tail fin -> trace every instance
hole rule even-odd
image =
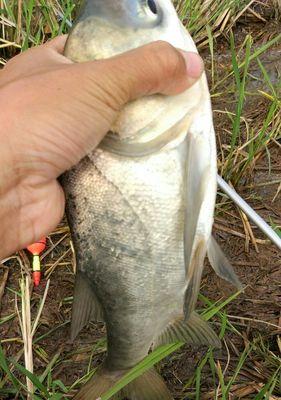
[[[120,399],[127,398],[131,400],[174,400],[161,376],[157,373],[155,369],[149,369],[146,373],[139,377],[122,390],[122,395]]]
[[[130,383],[117,394],[110,399],[115,400],[123,400],[127,399],[134,400],[174,400],[160,375],[153,369],[151,369]],[[100,400],[102,395],[103,395],[112,387],[125,375],[127,371],[117,372],[109,371],[105,369],[101,369],[77,394],[74,398],[74,400]]]

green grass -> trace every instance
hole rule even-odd
[[[70,387],[66,388],[60,380],[52,378],[52,371],[55,366],[62,362],[61,356],[60,352],[56,353],[51,360],[45,359],[46,366],[44,371],[38,376],[29,372],[18,362],[13,359],[8,360],[5,356],[2,348],[0,344],[0,366],[2,370],[2,379],[0,379],[0,396],[6,394],[6,390],[2,387],[8,382],[12,383],[13,387],[13,393],[17,393],[21,396],[27,392],[27,388],[23,381],[17,378],[15,371],[19,372],[24,376],[29,378],[37,389],[33,399],[59,399],[66,393],[74,388],[78,385],[87,382],[95,372],[88,369],[88,373],[82,377]],[[184,343],[175,343],[169,345],[163,346],[157,349],[146,357],[140,364],[135,367],[118,382],[115,386],[102,396],[102,400],[108,400],[116,393],[134,379],[142,374],[163,359],[182,347]],[[213,303],[207,299],[201,296],[206,305],[202,314],[204,320],[209,320],[216,316],[220,319],[225,320],[225,324],[228,327],[223,329],[224,325],[223,323],[220,336],[222,338],[227,330],[238,332],[227,318],[223,310],[233,299],[239,295],[239,292],[224,301]],[[104,340],[100,340],[94,347],[94,353],[98,349],[106,350]],[[195,374],[198,380],[198,374],[202,367],[201,362]],[[34,344],[39,343],[42,337],[34,339]],[[40,347],[36,347],[36,352],[43,351]],[[92,350],[89,355],[89,359],[91,359]],[[206,355],[210,356],[211,349]]]
[[[68,23],[72,20],[76,7],[72,0],[64,0],[60,1],[54,0],[26,0],[22,1],[16,0],[2,0],[1,18],[0,51],[0,59],[3,65],[8,57],[16,53],[19,49],[24,50],[32,46],[38,45],[49,39],[68,32],[69,28]]]
[[[238,45],[232,32],[239,14],[244,12],[250,0],[210,0],[207,7],[205,0],[178,0],[176,5],[181,18],[203,50],[209,48],[211,60],[211,91],[213,99],[227,98],[231,99],[232,109],[221,110],[228,116],[228,136],[220,155],[219,163],[220,171],[226,179],[237,185],[252,169],[256,161],[261,155],[270,154],[269,149],[272,143],[280,138],[281,126],[281,112],[280,85],[273,83],[262,61],[262,55],[279,42],[281,35],[275,34],[266,42],[257,45],[255,38],[249,33],[243,42]],[[201,314],[207,320],[212,319],[218,326],[227,351],[232,342],[228,337],[244,340],[244,345],[235,356],[230,356],[226,363],[222,363],[217,359],[213,349],[209,349],[199,363],[193,375],[188,381],[183,383],[182,399],[186,398],[199,400],[202,396],[202,388],[207,370],[212,378],[213,392],[213,399],[229,399],[231,392],[235,393],[243,387],[243,376],[251,374],[261,384],[260,391],[252,394],[256,400],[268,399],[281,394],[279,379],[281,359],[272,350],[267,338],[259,337],[249,341],[243,334],[241,324],[228,315],[227,308],[237,297],[238,293],[215,303],[201,295],[200,299],[202,304]],[[13,55],[45,41],[69,30],[69,23],[73,20],[77,9],[72,0],[0,0],[1,13],[0,26],[0,61],[3,65]],[[35,333],[33,344],[35,356],[40,360],[41,369],[39,374],[30,374],[23,366],[21,350],[11,356],[7,356],[5,339],[0,348],[0,399],[8,394],[25,400],[28,391],[25,381],[28,376],[37,389],[32,399],[61,399],[66,393],[70,394],[93,376],[96,370],[91,367],[93,357],[106,351],[105,339],[102,339],[85,351],[88,358],[88,368],[84,375],[68,386],[54,376],[54,371],[61,366],[68,363],[73,353],[64,354],[58,350],[51,358],[42,344],[43,340],[50,336],[70,322],[66,321],[51,328],[44,334]],[[157,349],[131,371],[101,399],[106,400],[136,377],[162,360],[160,366],[165,364],[165,357],[173,359],[175,352],[183,346],[180,342]],[[265,105],[260,121],[252,121],[245,113],[245,104],[248,97],[254,95],[257,101],[263,100]],[[219,36],[226,37],[231,57],[227,69],[222,71],[216,58]],[[251,77],[251,67],[254,63],[258,64],[266,90],[248,93],[248,81]],[[15,318],[17,313],[11,313],[0,318],[0,328]],[[19,341],[19,338],[11,338],[8,343]],[[64,304],[71,303],[69,297]],[[269,170],[271,160],[268,156]],[[76,352],[82,352],[81,348]]]
[[[260,153],[266,150],[271,141],[280,139],[281,135],[281,108],[280,83],[273,85],[259,57],[272,46],[281,41],[281,34],[277,35],[269,42],[256,49],[252,50],[253,43],[253,39],[251,35],[247,36],[243,45],[238,51],[243,54],[243,62],[239,62],[238,57],[239,57],[233,35],[234,34],[230,34],[230,44],[232,59],[232,73],[227,76],[233,75],[234,79],[234,87],[233,91],[237,97],[236,105],[234,114],[228,113],[232,125],[230,143],[228,151],[224,156],[225,161],[223,166],[221,172],[225,179],[230,180],[235,184],[247,173],[253,163]],[[243,110],[247,94],[247,80],[250,75],[250,63],[257,62],[262,73],[264,82],[268,88],[268,92],[259,92],[259,96],[264,96],[268,101],[266,107],[265,116],[260,127],[256,127],[248,125],[248,131],[246,131],[246,145],[245,142],[245,134],[244,137],[242,127],[246,125],[243,116]],[[217,83],[217,87],[225,82],[225,77],[222,81]]]
[[[266,363],[264,367],[268,376],[267,381],[263,387],[264,396],[259,398],[260,392],[255,399],[270,399],[266,396],[273,392],[278,387],[278,374],[280,370],[280,358],[273,354],[261,338],[255,338],[252,343],[248,342],[239,356],[231,366],[231,373],[227,375],[227,368],[222,369],[221,365],[215,358],[213,350],[209,349],[198,365],[193,377],[185,384],[182,399],[186,398],[184,393],[190,398],[201,399],[201,384],[203,377],[203,371],[207,366],[213,379],[214,392],[220,393],[219,397],[214,396],[214,398],[229,399],[229,394],[239,381],[239,374],[244,371],[249,371],[249,367],[244,364],[260,359]],[[54,369],[66,361],[71,354],[63,355],[58,351],[49,361],[46,353],[43,359],[46,357],[44,370],[40,375],[32,374],[23,367],[14,357],[9,360],[5,355],[0,344],[0,365],[2,372],[0,378],[0,397],[8,393],[18,395],[20,399],[24,399],[27,392],[27,388],[23,380],[18,377],[19,372],[22,377],[28,377],[37,389],[32,398],[36,400],[43,399],[57,400],[62,399],[65,394],[74,392],[72,390],[88,381],[94,374],[97,369],[89,369],[87,373],[69,387],[65,386],[61,380],[53,378],[52,373]],[[137,377],[165,358],[181,348],[184,343],[174,343],[159,348],[150,354],[127,374],[113,387],[107,393],[102,396],[102,400],[108,400],[121,389]],[[242,335],[229,318],[225,310],[226,306],[240,294],[239,292],[225,300],[213,303],[202,295],[200,297],[204,304],[202,315],[205,320],[216,318],[220,323],[221,328],[220,337],[224,339],[226,332],[236,335]],[[89,361],[91,361],[92,354],[98,351],[106,352],[105,340],[101,338],[88,352]],[[7,382],[13,385],[6,390]],[[41,348],[36,347],[36,353]],[[41,342],[36,338],[35,343]],[[218,389],[218,382],[221,387]],[[265,380],[265,376],[260,376]]]

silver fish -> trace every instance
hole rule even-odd
[[[67,213],[76,252],[78,271],[76,279],[72,319],[72,339],[91,320],[106,322],[108,347],[107,357],[104,365],[89,383],[77,394],[76,399],[97,399],[129,370],[145,358],[151,348],[174,341],[219,346],[220,342],[213,329],[194,312],[199,289],[205,256],[208,250],[210,261],[218,274],[238,285],[238,281],[230,265],[211,235],[216,194],[216,147],[209,93],[205,74],[198,83],[182,94],[175,96],[156,95],[136,100],[125,106],[111,130],[101,145],[62,177],[67,200]],[[197,51],[193,40],[182,25],[170,0],[86,0],[67,42],[65,55],[76,62],[107,58],[156,40],[163,40],[188,51]],[[173,399],[162,379],[153,369],[130,384],[115,398],[135,400],[165,400]]]

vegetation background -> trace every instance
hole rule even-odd
[[[281,236],[281,156],[281,43],[281,0],[179,0],[174,2],[183,22],[192,34],[205,61],[213,103],[214,118],[217,135],[219,171],[272,226]],[[227,197],[219,192],[214,230],[218,240],[231,260],[245,287],[243,293],[236,293],[224,282],[218,280],[208,268],[202,283],[199,310],[206,320],[211,320],[223,340],[223,349],[219,351],[203,348],[191,348],[180,343],[164,347],[153,353],[102,400],[109,399],[116,390],[155,363],[166,380],[176,399],[264,399],[273,400],[281,399],[281,338],[280,290],[281,284],[280,253]],[[30,260],[23,251],[7,259],[0,266],[0,385],[0,399],[58,399],[71,397],[79,386],[91,376],[104,357],[106,347],[104,326],[92,324],[82,332],[74,345],[67,341],[72,299],[75,262],[67,224],[64,220],[59,227],[48,236],[49,245],[42,257],[44,280],[39,289],[33,290],[30,284]],[[14,55],[67,31],[77,11],[77,4],[72,0],[0,0],[0,62],[3,66]]]

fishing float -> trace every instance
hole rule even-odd
[[[27,249],[32,255],[33,257],[32,266],[32,270],[33,282],[36,287],[39,286],[41,279],[41,269],[40,254],[45,250],[46,246],[46,237],[45,237],[40,240],[39,241],[28,246]]]

